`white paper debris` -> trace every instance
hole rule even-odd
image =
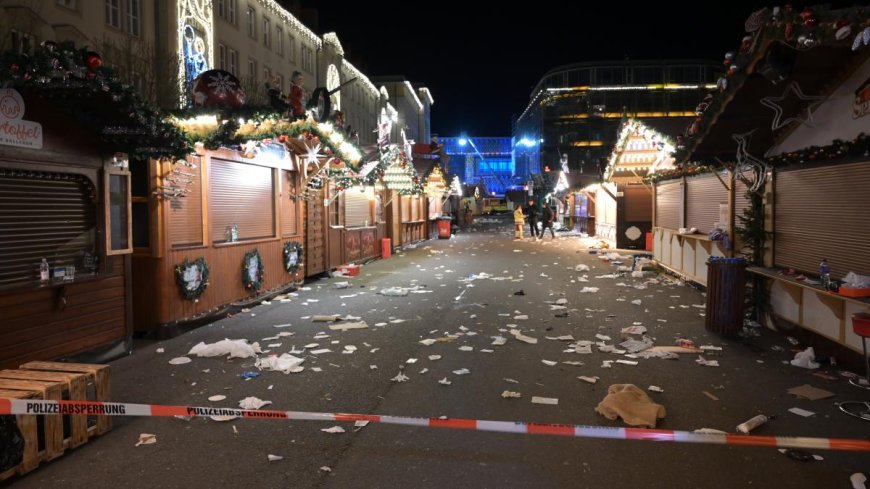
[[[591,384],[596,384],[599,379],[599,377],[595,376],[578,376],[577,378]]]
[[[442,385],[450,385],[453,383],[450,381],[445,377],[437,382]]]
[[[594,287],[583,287],[580,292],[581,293],[597,293],[599,289],[600,288]]]
[[[549,366],[554,366],[559,362],[547,360],[542,360],[542,363]]]
[[[301,365],[305,360],[286,353],[285,353],[280,356],[271,356],[258,358],[254,365],[260,370],[273,371],[279,371],[285,374],[302,372],[304,369]]]
[[[359,428],[364,427],[366,427],[370,422],[371,421],[363,420],[357,420],[356,422],[355,420],[354,426]]]
[[[330,325],[328,329],[335,331],[345,331],[355,329],[368,329],[368,324],[364,321],[360,321],[358,322],[349,322],[337,324]]]
[[[523,335],[520,331],[521,330],[513,329],[509,332],[518,340],[530,344],[537,344],[538,339]]]
[[[141,433],[137,442],[134,446],[137,447],[141,445],[155,444],[157,441],[156,434]]]
[[[156,353],[161,354],[165,352],[165,349],[163,348],[157,348],[155,351]]]
[[[440,355],[429,355],[428,358],[429,360],[434,361],[440,360],[443,357]]]
[[[249,396],[239,401],[239,407],[243,409],[249,409],[247,410],[255,409],[259,409],[264,406],[272,404],[272,401],[265,401],[253,396]]]
[[[259,345],[257,343],[249,344],[246,339],[233,340],[226,339],[210,344],[201,342],[194,346],[188,353],[188,355],[195,355],[199,357],[212,357],[228,355],[228,358],[250,358],[261,352]]]
[[[335,434],[339,434],[344,433],[347,431],[345,429],[340,426],[336,426],[338,425],[328,428],[322,428],[321,431],[326,433]]]
[[[326,466],[322,466],[318,469],[321,471],[326,472],[331,472],[332,470],[330,467]]]
[[[796,407],[791,408],[787,410],[794,414],[804,417],[809,417],[815,415],[816,413]]]
[[[515,392],[507,390],[505,390],[501,395],[502,398],[521,398],[522,396],[520,392]]]
[[[463,369],[455,370],[452,372],[456,375],[463,375],[470,374],[470,370],[469,370],[466,368],[461,368]]]
[[[611,339],[611,337],[601,334],[596,334],[596,338],[602,341],[610,341]]]
[[[495,336],[491,337],[494,341],[490,345],[496,346],[500,346],[506,344],[507,340],[506,338],[499,336]]]
[[[618,363],[626,365],[634,366],[638,365],[638,362],[636,361],[619,359],[615,361]]]
[[[643,326],[637,325],[632,325],[621,330],[621,334],[643,334],[647,332],[647,328]]]
[[[401,372],[399,372],[396,376],[390,379],[391,381],[398,382],[405,382],[409,380],[409,377],[408,377]]]
[[[663,393],[664,391],[661,387],[653,385],[649,385],[651,386],[648,386],[648,390],[654,392]]]
[[[180,365],[189,363],[193,360],[187,357],[177,357],[172,359],[168,362],[168,363],[172,365]]]
[[[697,360],[696,358],[696,363],[697,363],[704,366],[717,367],[719,366],[718,360],[708,360],[703,357],[704,356],[699,356]]]
[[[430,346],[438,341],[434,339],[427,339],[429,338],[425,339],[418,342],[426,346]]]
[[[316,355],[332,352],[332,350],[327,348],[323,348],[323,349],[312,350],[310,353]]]
[[[554,405],[558,405],[558,398],[551,398],[545,397],[533,396],[530,402],[537,404]]]
[[[268,453],[267,458],[269,462],[273,462],[283,460],[283,458],[285,457],[276,455],[270,454],[269,455]]]
[[[813,347],[808,347],[806,350],[796,353],[795,357],[790,363],[791,365],[803,368],[810,369],[815,369],[819,368],[820,364],[815,361],[815,356]]]
[[[208,398],[209,401],[213,402],[217,402],[222,401],[226,399],[226,396],[224,395],[213,395]]]
[[[528,319],[528,315],[518,315],[513,317],[514,320],[526,320]]]
[[[517,384],[520,382],[514,379],[508,378],[504,378],[501,380],[511,383]]]

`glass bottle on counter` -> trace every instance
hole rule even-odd
[[[44,258],[43,258],[40,265],[40,280],[44,282],[50,280],[50,269],[48,261]]]
[[[822,288],[827,290],[830,285],[830,267],[828,263],[826,258],[823,258],[820,264],[820,280]]]

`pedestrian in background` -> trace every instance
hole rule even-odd
[[[545,231],[549,228],[553,240],[555,236],[553,225],[554,214],[549,202],[545,202],[544,207],[542,213],[542,227],[540,231],[539,239],[543,238]]]
[[[522,207],[518,206],[517,207],[514,212],[515,232],[515,239],[523,239],[523,233],[525,221],[524,220],[525,217],[523,213]]]
[[[530,199],[526,208],[525,213],[528,219],[532,239],[536,238],[540,234],[537,225],[539,213],[537,206],[534,200]]]

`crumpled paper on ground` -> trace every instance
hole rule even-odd
[[[305,360],[286,353],[285,353],[280,356],[271,356],[263,358],[258,358],[255,364],[256,367],[261,370],[274,371],[279,371],[285,374],[302,372],[305,368],[300,366]]]
[[[213,357],[227,355],[231,358],[248,358],[256,356],[257,353],[262,353],[258,343],[248,344],[246,339],[232,340],[226,339],[214,343],[208,344],[201,342],[191,348],[187,355],[195,355],[199,357]]]
[[[268,401],[262,400],[256,397],[250,396],[239,401],[239,406],[240,408],[249,410],[254,409],[259,409],[264,406],[272,404],[272,401]]]
[[[816,369],[820,367],[820,364],[814,361],[815,360],[815,356],[813,347],[808,347],[806,350],[799,352],[795,355],[795,359],[791,360],[791,365],[808,369]]]
[[[652,401],[645,391],[632,384],[613,384],[608,389],[608,394],[598,405],[594,410],[612,421],[621,418],[627,425],[654,428],[658,419],[666,417],[666,411],[663,406]]]

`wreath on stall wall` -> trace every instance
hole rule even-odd
[[[242,266],[242,282],[246,290],[256,292],[262,287],[264,278],[264,269],[262,260],[256,247],[254,250],[247,252],[244,256]]]
[[[293,241],[289,241],[284,244],[283,251],[284,265],[287,272],[294,275],[303,265],[303,248],[301,244]]]
[[[201,296],[208,285],[209,269],[204,257],[200,257],[192,262],[185,258],[183,262],[175,267],[175,276],[176,282],[179,287],[181,294],[186,300],[195,300]]]

